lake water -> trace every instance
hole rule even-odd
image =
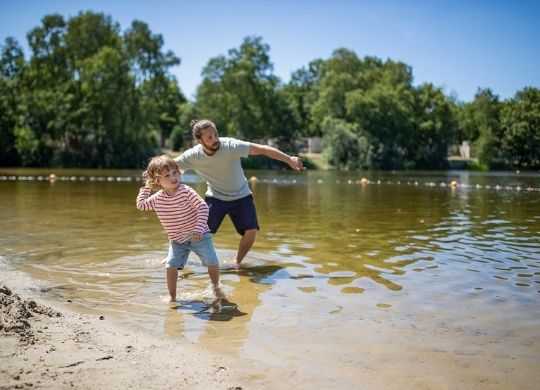
[[[246,173],[259,179],[251,183],[261,227],[256,243],[239,272],[229,268],[239,239],[228,219],[214,238],[219,257],[225,265],[222,274],[223,289],[235,307],[212,308],[207,275],[194,256],[179,283],[179,306],[172,308],[162,301],[166,298],[165,274],[160,262],[167,252],[166,238],[155,215],[136,210],[135,199],[140,184],[138,171],[93,171],[55,170],[56,182],[46,180],[51,170],[0,169],[0,279],[13,279],[30,293],[68,303],[73,310],[98,315],[175,340],[187,340],[221,352],[262,359],[270,363],[326,367],[331,373],[363,362],[356,350],[371,337],[370,345],[386,345],[390,342],[373,334],[391,328],[396,331],[392,346],[406,345],[418,349],[423,342],[434,351],[474,353],[480,360],[488,351],[503,369],[513,358],[540,360],[540,174],[443,172],[386,173],[286,172],[255,171]],[[206,186],[195,175],[185,175],[184,180],[203,195]],[[416,329],[408,342],[406,336]],[[308,353],[310,362],[303,363]]]

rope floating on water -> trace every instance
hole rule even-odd
[[[461,183],[457,180],[443,181],[427,181],[423,182],[416,180],[381,180],[383,179],[371,180],[363,177],[359,179],[347,179],[343,180],[339,179],[335,180],[335,184],[369,186],[394,185],[435,188],[447,188],[453,190],[459,189],[470,190],[476,190],[485,189],[485,190],[525,192],[540,192],[540,187],[517,185],[487,184],[486,185]],[[52,173],[48,175],[0,175],[0,181],[47,181],[51,183],[58,181],[81,182],[87,181],[94,182],[139,182],[143,179],[139,176],[77,176],[71,175],[59,176]],[[300,183],[295,179],[259,178],[252,176],[248,180],[253,186],[262,183],[267,184],[292,185]],[[315,183],[321,185],[332,182],[321,179],[317,179]]]
[[[141,181],[142,179],[137,176],[57,176],[54,174],[50,174],[52,175],[46,176],[41,175],[37,176],[18,175],[0,176],[0,181],[47,181],[51,182],[60,181],[83,181],[116,182],[124,182]]]

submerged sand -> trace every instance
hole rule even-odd
[[[21,296],[5,286],[0,286],[0,389],[104,389],[179,389],[309,389],[313,388],[340,389],[536,389],[540,380],[538,342],[535,337],[519,339],[528,343],[515,351],[505,351],[505,340],[478,335],[465,335],[447,328],[437,328],[389,326],[366,318],[362,323],[343,324],[339,332],[349,341],[352,334],[357,335],[354,356],[321,342],[325,329],[284,328],[282,336],[293,337],[296,342],[292,349],[305,349],[304,359],[284,361],[272,355],[272,332],[259,335],[259,354],[248,358],[206,350],[201,345],[166,337],[157,337],[143,332],[124,329],[103,316],[91,316],[74,313],[67,308],[50,302],[46,305]],[[336,364],[331,368],[324,364],[333,358]]]

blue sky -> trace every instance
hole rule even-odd
[[[181,65],[172,70],[185,94],[191,99],[201,79],[200,72],[209,59],[239,45],[245,36],[260,35],[271,48],[270,53],[276,75],[287,83],[291,73],[317,58],[328,58],[334,49],[344,47],[353,50],[360,56],[368,55],[403,61],[412,66],[415,83],[432,82],[465,102],[472,99],[478,87],[489,87],[502,98],[512,97],[516,92],[526,86],[540,87],[540,1],[436,1],[312,1],[300,0],[294,1],[202,1],[198,3],[187,1],[97,0],[93,1],[41,0],[10,1],[0,0],[0,41],[12,35],[26,48],[26,33],[40,23],[40,19],[46,14],[59,13],[67,17],[76,15],[81,9],[108,13],[125,31],[135,18],[147,22],[152,31],[163,35],[166,49],[173,50],[182,60]]]

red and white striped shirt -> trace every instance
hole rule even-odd
[[[190,240],[193,233],[198,233],[203,234],[209,232],[207,223],[209,212],[208,206],[200,196],[191,188],[181,183],[177,190],[173,195],[169,195],[166,191],[161,190],[153,194],[149,188],[143,186],[139,191],[136,203],[138,209],[145,211],[155,211],[170,240],[182,243]]]

